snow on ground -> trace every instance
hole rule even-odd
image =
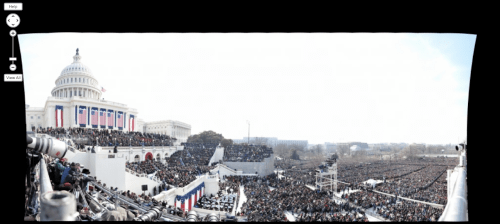
[[[365,213],[366,216],[370,222],[374,221],[378,222],[383,221],[385,221],[370,215],[367,213]],[[374,208],[370,208],[365,211],[369,212],[373,212],[374,214]]]
[[[354,193],[359,191],[361,190],[347,190],[346,189],[345,194],[349,194]],[[342,193],[342,191],[339,193],[335,193],[335,196],[340,197],[341,197]]]
[[[314,191],[316,190],[316,188],[310,185],[304,185]]]
[[[287,220],[289,220],[291,222],[295,222],[296,220],[295,218],[290,211],[284,211],[285,216],[286,214]]]
[[[376,182],[376,184],[383,183],[383,180],[375,180]],[[362,182],[364,184],[368,182],[369,180]]]
[[[242,204],[247,201],[247,198],[245,194],[244,193],[244,186],[242,185],[240,185],[240,191],[239,189],[240,195],[240,197],[237,209],[236,208],[236,213],[239,213],[241,210]]]

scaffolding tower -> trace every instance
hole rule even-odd
[[[333,192],[331,193],[336,193],[337,191],[337,166],[336,157],[332,156],[333,157],[329,159],[322,163],[322,165],[323,169],[318,169],[316,172],[316,186],[320,189],[318,190],[323,190],[323,188],[329,189]]]

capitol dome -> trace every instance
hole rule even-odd
[[[82,75],[88,76],[93,78],[93,76],[91,70],[85,65],[80,62],[81,58],[77,51],[76,55],[72,57],[74,59],[73,63],[65,67],[62,71],[60,75],[61,76],[72,75],[70,74],[78,73]]]
[[[79,54],[79,50],[77,47],[76,53],[73,57],[73,63],[65,67],[62,71],[59,77],[55,80],[56,87],[53,88],[52,93],[52,97],[65,98],[70,98],[74,96],[77,96],[86,98],[99,99],[102,94],[101,89],[98,82],[92,74],[91,70],[85,65],[81,63],[81,58],[82,58]]]

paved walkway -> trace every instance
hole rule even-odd
[[[445,205],[438,204],[427,202],[417,200],[404,197],[398,196],[398,198],[402,198],[401,199],[415,202],[425,204],[427,204],[431,206],[440,208],[444,209]],[[383,192],[377,191],[378,190],[373,190],[373,192],[374,192],[390,196],[395,197],[395,196],[396,195]]]
[[[316,188],[310,185],[304,185],[314,191],[316,190]]]
[[[242,204],[247,201],[247,198],[245,194],[244,193],[244,186],[242,185],[240,185],[240,191],[239,189],[240,194],[239,198],[240,197],[236,211],[236,213],[239,213],[241,210]]]

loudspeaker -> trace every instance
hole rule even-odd
[[[142,191],[147,191],[148,189],[148,185],[142,185]]]

